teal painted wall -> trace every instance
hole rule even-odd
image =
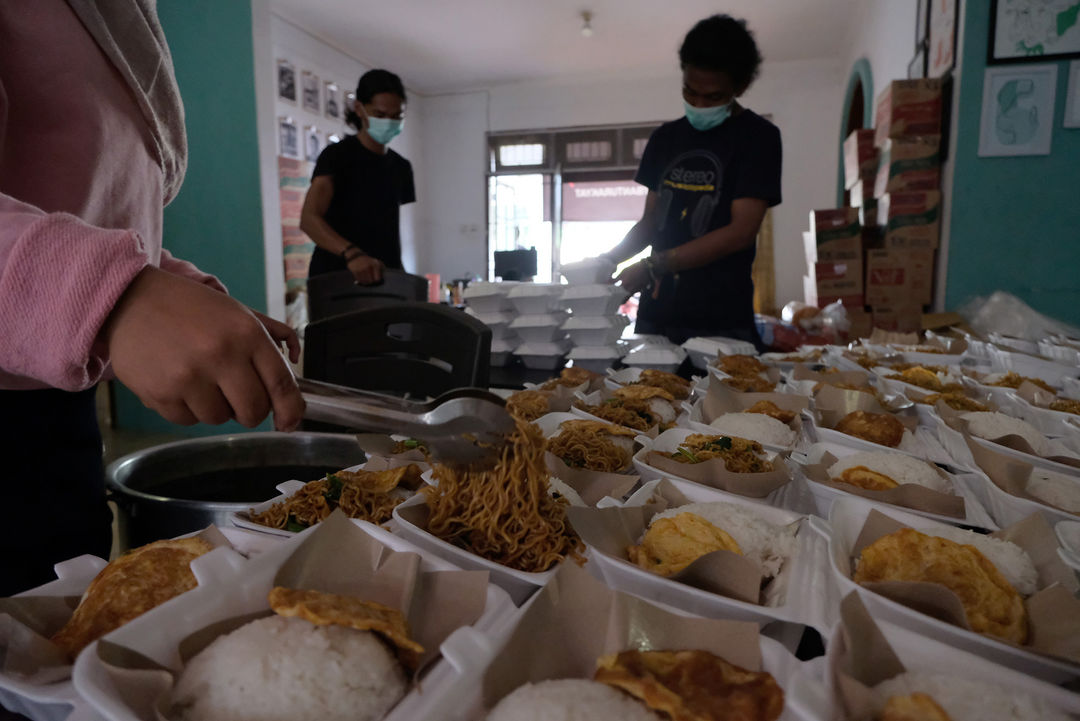
[[[954,309],[971,298],[1001,289],[1015,294],[1037,310],[1075,324],[1080,321],[1080,130],[1062,128],[1069,71],[1067,61],[1059,61],[1051,155],[1008,158],[978,158],[977,151],[990,22],[990,2],[974,0],[965,3],[964,45],[958,107],[958,129],[954,153],[955,168],[948,259],[946,306]]]
[[[221,278],[233,297],[257,309],[266,310],[265,265],[256,122],[251,5],[249,0],[159,0],[157,8],[173,57],[178,82],[185,106],[189,151],[188,167],[182,190],[164,212],[164,246],[176,255]],[[147,408],[126,388],[116,388],[118,426],[122,428],[195,435],[244,431],[236,422],[217,427],[199,425],[189,428],[172,425]]]

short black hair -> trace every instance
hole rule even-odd
[[[369,103],[377,94],[390,92],[397,95],[406,102],[406,92],[400,76],[385,69],[374,69],[365,73],[359,78],[355,93],[355,98],[364,104]],[[351,108],[346,108],[345,119],[347,123],[358,129],[362,127],[362,121]]]
[[[758,75],[762,58],[752,34],[747,28],[745,20],[739,20],[725,14],[717,14],[701,20],[687,33],[679,51],[680,64],[684,69],[688,66],[710,71],[721,71],[728,74],[737,88],[746,89]]]

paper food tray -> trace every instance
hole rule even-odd
[[[0,705],[15,713],[37,721],[62,721],[72,713],[73,707],[83,704],[70,678],[49,684],[33,684],[12,675],[0,673]],[[58,579],[20,593],[16,596],[81,596],[95,576],[105,567],[106,561],[93,555],[83,555],[62,562],[53,566]]]
[[[486,714],[481,693],[484,675],[507,640],[515,625],[528,613],[530,602],[514,617],[512,626],[505,633],[481,635],[470,629],[460,629],[444,644],[443,653],[447,665],[453,668],[454,686],[457,690],[454,701],[446,703],[440,716],[447,721],[482,721]],[[759,638],[762,669],[770,673],[785,692],[785,707],[778,721],[821,721],[822,717],[811,711],[818,703],[808,703],[803,694],[809,689],[820,686],[818,675],[810,671],[809,664],[801,662],[779,642],[761,634]],[[694,617],[684,611],[664,603],[648,600],[650,605],[676,616]]]
[[[970,483],[977,478],[972,473],[948,473],[958,496],[964,498],[965,516],[960,518],[874,501],[805,479],[806,485],[815,502],[816,514],[823,518],[829,518],[834,503],[842,499],[858,499],[883,509],[894,509],[948,525],[959,526],[967,526],[989,530],[997,530],[999,526],[995,518],[981,501],[982,495],[971,490]],[[820,443],[812,445],[804,460],[797,456],[792,458],[795,462],[801,465],[800,461],[807,463],[816,463],[826,451],[839,459],[861,451],[865,449],[834,443]]]
[[[890,508],[880,507],[860,499],[840,499],[834,503],[829,520],[830,535],[828,545],[830,567],[843,597],[853,591],[857,592],[871,615],[877,621],[883,620],[925,637],[939,639],[951,646],[971,653],[1017,671],[1035,676],[1051,683],[1060,683],[1080,677],[1080,666],[1012,646],[984,635],[958,627],[914,610],[856,584],[851,578],[851,551],[870,511],[876,510],[905,525],[917,529],[943,525],[917,515]]]
[[[214,565],[214,579],[200,583],[199,587],[156,608],[102,639],[132,649],[165,668],[178,669],[181,664],[176,644],[190,634],[215,622],[267,609],[267,594],[279,569],[311,534],[319,529],[316,525],[256,560],[241,565],[235,552],[232,559],[222,555]],[[135,721],[140,718],[127,699],[121,697],[97,651],[99,642],[95,642],[82,653],[76,663],[74,677],[76,689],[108,721]],[[400,721],[438,717],[439,700],[450,691],[445,671],[439,674],[440,658],[419,685],[414,686],[383,720]],[[472,627],[477,634],[496,633],[505,626],[515,610],[505,592],[488,583],[484,611]],[[424,553],[414,545],[371,524],[361,522],[359,528],[387,549],[420,555],[420,573],[458,570],[453,565]],[[211,558],[209,553],[192,564]]]
[[[1074,715],[1080,713],[1080,695],[1012,669],[994,663],[975,653],[971,653],[875,617],[875,623],[907,671],[932,672],[993,684],[1007,689],[1020,691],[1052,703]],[[833,670],[837,667],[839,654],[844,650],[843,627],[837,626],[827,644],[825,688],[829,704],[823,718],[844,719],[845,715],[837,693],[837,682]]]
[[[652,573],[635,565],[625,558],[615,558],[590,547],[590,563],[595,563],[609,587],[653,602],[660,602],[690,614],[706,617],[754,621],[764,624],[777,620],[812,626],[826,637],[837,618],[838,599],[827,575],[827,540],[800,514],[677,479],[666,479],[690,502],[726,502],[748,508],[770,522],[780,526],[802,520],[797,536],[796,550],[785,566],[782,580],[785,590],[784,604],[774,606],[754,604],[723,596]],[[661,480],[645,483],[621,505],[625,507],[647,505]]]
[[[418,495],[395,508],[393,516],[398,525],[398,534],[423,550],[458,568],[469,570],[480,570],[489,572],[493,584],[505,590],[515,605],[520,605],[554,576],[559,566],[541,573],[532,573],[516,570],[469,552],[443,540],[421,527],[419,523],[426,514],[426,502],[423,496]]]

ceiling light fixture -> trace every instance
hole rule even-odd
[[[583,24],[581,28],[581,33],[583,37],[591,37],[594,31],[591,25],[592,14],[591,11],[586,10],[581,12],[581,16],[583,20]]]

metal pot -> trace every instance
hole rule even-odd
[[[193,439],[151,447],[117,459],[106,468],[106,485],[118,508],[118,532],[121,551],[153,541],[199,530],[211,524],[228,525],[228,514],[248,508],[278,495],[276,485],[290,479],[309,481],[323,477],[326,473],[364,462],[365,456],[353,435],[325,433],[290,433],[260,432]]]

